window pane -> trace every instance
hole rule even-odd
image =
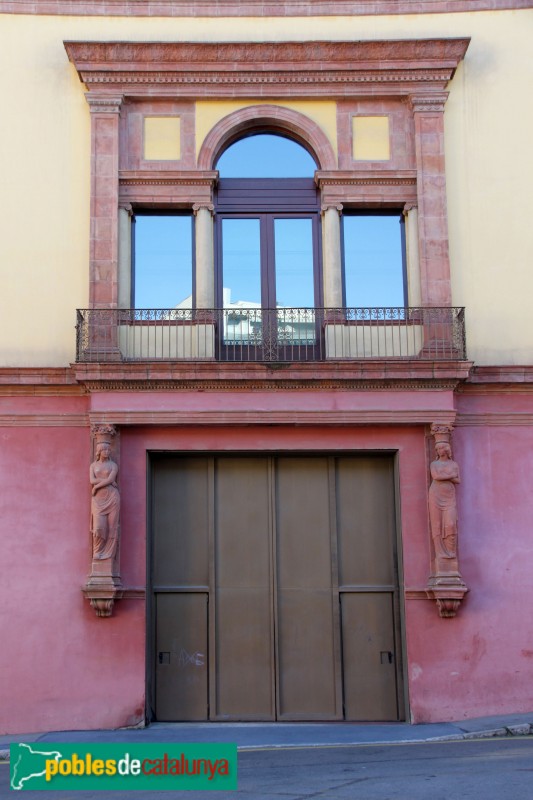
[[[134,295],[136,308],[173,308],[177,307],[190,308],[192,304],[192,277],[193,271],[192,248],[192,218],[187,215],[178,216],[166,215],[137,215],[135,223],[135,276]]]
[[[314,307],[314,275],[313,252],[313,235],[311,219],[274,219],[275,247],[276,305],[284,307]]]
[[[373,215],[346,216],[344,218],[344,259],[346,307],[358,307],[405,306],[401,227],[399,216]]]
[[[247,218],[245,219],[222,219],[222,226],[223,294],[223,304],[225,308],[238,304],[242,307],[257,307],[261,305],[260,219]]]
[[[287,138],[272,134],[257,134],[239,140],[225,150],[216,166],[222,178],[299,178],[308,177],[312,178],[317,167],[314,160],[305,148],[296,142]]]

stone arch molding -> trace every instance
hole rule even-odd
[[[281,106],[260,104],[240,109],[231,113],[219,121],[210,131],[202,144],[198,158],[198,168],[202,170],[212,170],[219,156],[227,146],[244,134],[252,131],[278,133],[287,135],[304,145],[315,159],[320,170],[337,170],[337,159],[331,143],[320,126],[304,114]]]

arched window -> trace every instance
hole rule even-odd
[[[224,347],[253,347],[255,342],[268,340],[274,348],[307,347],[310,358],[317,339],[314,308],[322,306],[319,210],[319,195],[313,177],[317,166],[312,156],[300,143],[286,137],[270,133],[262,133],[244,137],[230,145],[219,158],[216,165],[220,175],[216,198],[217,262],[217,303],[225,312]]]
[[[216,166],[221,178],[312,178],[317,167],[313,158],[305,148],[294,140],[278,134],[265,133],[249,135],[238,140],[225,149],[218,159]]]

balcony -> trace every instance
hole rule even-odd
[[[243,308],[236,306],[222,309],[78,309],[76,333],[77,339],[76,362],[133,362],[152,361],[250,362],[271,364],[282,363],[375,360],[455,361],[466,359],[464,308],[451,307],[343,308]]]

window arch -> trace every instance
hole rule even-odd
[[[332,145],[321,127],[311,119],[305,115],[285,107],[265,104],[251,106],[231,113],[218,122],[211,130],[202,144],[198,158],[198,168],[204,170],[212,170],[220,156],[228,146],[239,138],[254,133],[268,132],[291,138],[303,145],[312,156],[320,170],[336,170],[337,162]]]
[[[261,133],[254,132],[243,136],[228,145],[218,158],[216,165],[220,178],[312,178],[317,167],[315,160],[304,146],[293,139],[283,135],[269,132]]]

